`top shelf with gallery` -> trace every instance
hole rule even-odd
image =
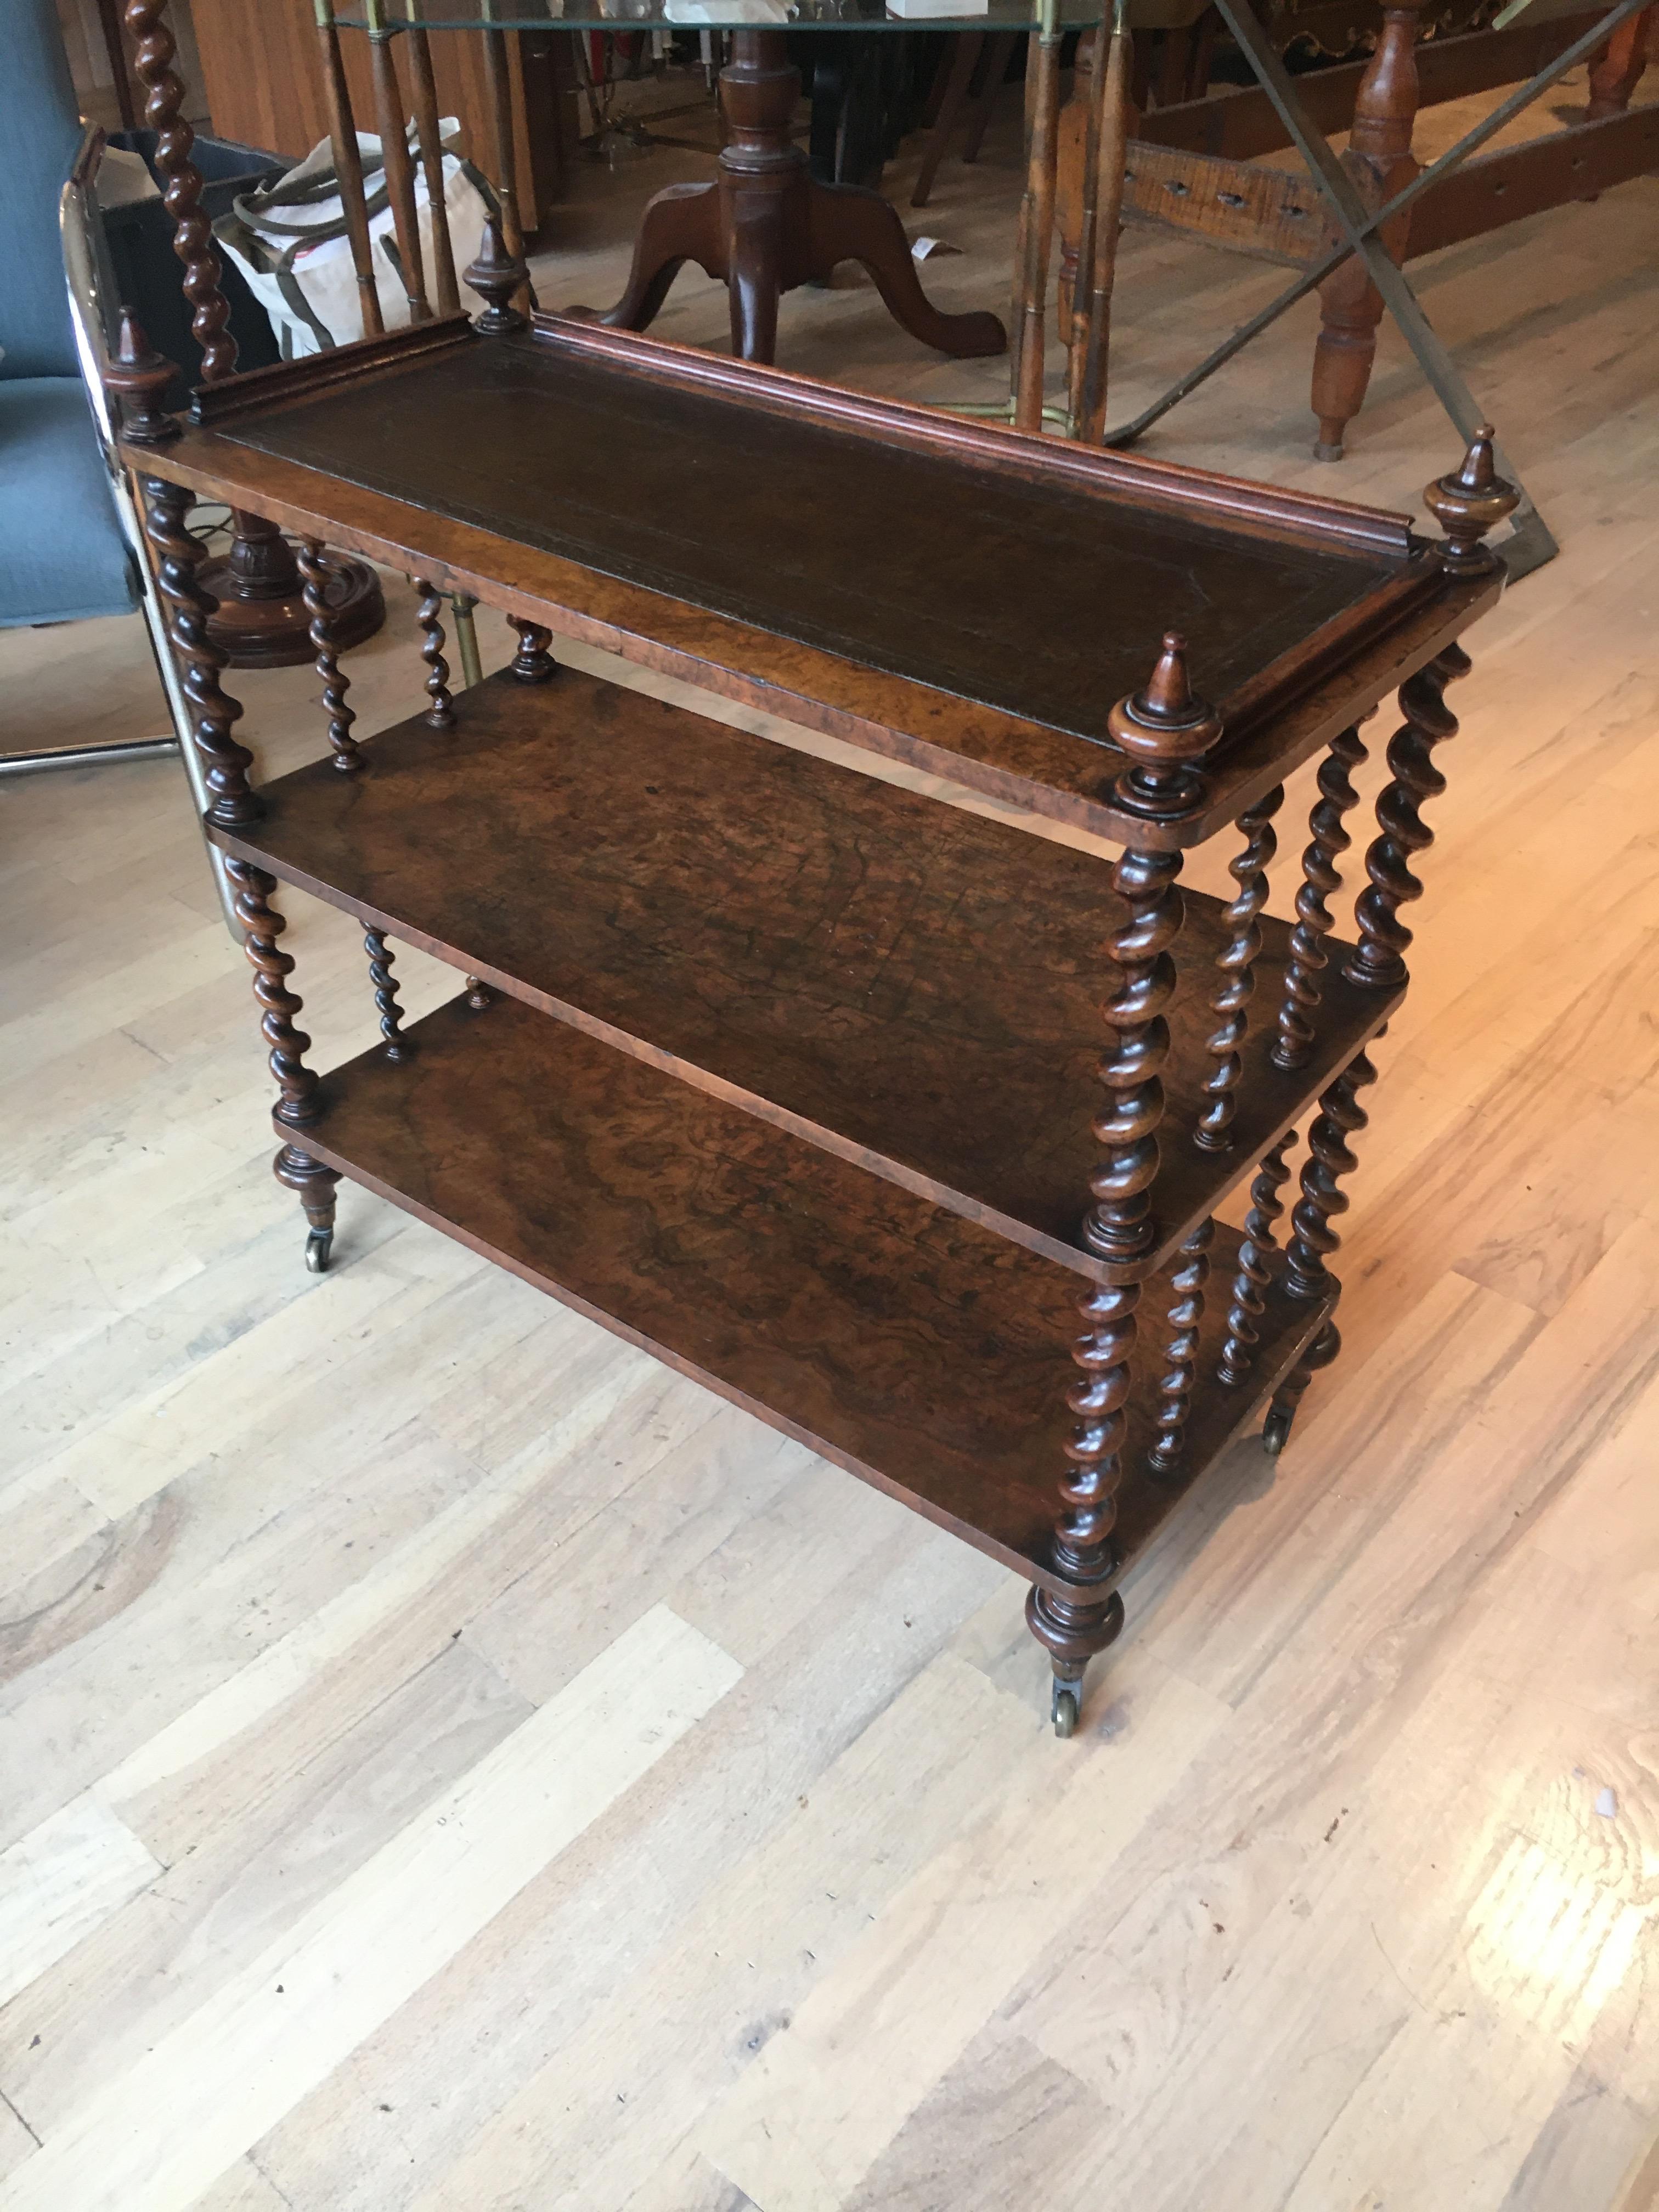
[[[1215,833],[1452,641],[1497,595],[1495,571],[1458,573],[1400,516],[992,428],[560,317],[518,329],[504,312],[501,334],[484,337],[455,317],[242,377],[199,397],[196,422],[168,452],[168,474],[193,489],[538,618],[592,642],[993,796],[1013,814],[1041,815],[1153,850],[1188,848]],[[1192,733],[1178,774],[1148,769],[1114,706],[1138,691],[1170,629],[1190,638]]]

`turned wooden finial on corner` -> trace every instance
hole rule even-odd
[[[1134,812],[1155,817],[1176,817],[1191,811],[1204,796],[1204,780],[1193,765],[1212,750],[1223,732],[1220,717],[1192,688],[1187,664],[1185,638],[1172,630],[1164,635],[1159,658],[1145,688],[1119,702],[1109,712],[1108,727],[1113,741],[1130,757],[1131,765],[1115,779],[1113,794],[1117,803]]]
[[[155,447],[170,442],[181,434],[179,420],[161,410],[161,398],[177,374],[176,365],[155,350],[132,311],[123,306],[116,354],[103,371],[102,382],[118,404],[120,432],[129,444]]]
[[[493,211],[488,214],[477,257],[463,272],[464,281],[489,302],[485,311],[475,319],[475,328],[487,335],[504,335],[527,327],[527,318],[510,303],[528,276],[526,263],[507,252],[499,216]]]
[[[1486,534],[1517,507],[1520,494],[1495,471],[1492,427],[1484,424],[1478,428],[1458,471],[1432,481],[1425,488],[1424,501],[1446,534],[1442,556],[1443,568],[1454,574],[1480,574],[1498,565],[1498,556],[1482,543]]]

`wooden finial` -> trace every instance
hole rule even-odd
[[[132,311],[122,307],[116,356],[104,370],[103,383],[118,403],[122,434],[131,445],[159,447],[180,435],[180,422],[161,408],[161,397],[178,373],[176,365],[155,350]]]
[[[488,335],[504,335],[526,327],[527,319],[510,303],[528,276],[526,264],[507,251],[499,216],[492,211],[488,215],[477,258],[464,270],[464,281],[488,301],[487,310],[474,319],[477,329]]]
[[[1187,665],[1185,638],[1172,631],[1164,635],[1159,658],[1145,689],[1119,702],[1110,711],[1108,727],[1114,742],[1131,757],[1132,765],[1116,778],[1112,796],[1120,805],[1145,816],[1171,819],[1190,812],[1204,795],[1204,780],[1190,764],[1208,754],[1221,736],[1223,724],[1212,708],[1193,690]]]
[[[1479,427],[1457,472],[1435,480],[1425,488],[1424,499],[1447,536],[1442,552],[1443,566],[1454,575],[1485,573],[1498,565],[1498,556],[1481,543],[1486,534],[1519,505],[1519,493],[1496,473],[1492,447],[1494,433],[1490,424]]]

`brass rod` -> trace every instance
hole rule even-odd
[[[435,82],[428,33],[421,18],[420,0],[407,0],[411,82],[423,178],[426,185],[432,230],[432,248],[438,313],[455,313],[460,304],[454,255],[448,226],[444,161]]]
[[[358,292],[362,336],[382,334],[384,322],[378,295],[360,151],[348,83],[344,72],[331,0],[314,0],[332,154]]]

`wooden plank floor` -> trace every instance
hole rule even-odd
[[[1053,1741],[1018,1583],[981,1557],[389,1207],[345,1189],[337,1273],[306,1276],[297,1206],[269,1176],[268,1088],[243,966],[219,921],[176,765],[162,763],[3,784],[0,1280],[0,2208],[15,2212],[1615,2212],[1659,2204],[1659,991],[1658,183],[1648,179],[1415,267],[1430,310],[1498,422],[1566,549],[1476,633],[1407,1003],[1383,1042],[1346,1245],[1344,1360],[1318,1381],[1278,1472],[1247,1442],[1139,1564],[1079,1740]],[[1310,463],[1306,309],[1162,428],[1154,451],[1407,506],[1454,441],[1391,337],[1343,470]],[[136,620],[0,635],[0,694],[12,743],[144,734],[161,716]],[[1133,234],[1119,283],[1120,400],[1148,395],[1280,281],[1182,240]],[[855,281],[786,303],[783,362],[927,398],[994,389],[999,370],[920,356]],[[1006,286],[1018,122],[1006,116],[976,173],[947,162],[926,227],[965,249],[925,271],[944,306],[994,305]],[[339,915],[295,896],[290,944],[324,1063],[372,1035],[361,947]],[[568,212],[554,299],[611,296],[637,200],[699,157],[662,153]],[[249,732],[275,769],[321,751],[314,678],[304,670],[244,678]],[[410,593],[393,580],[389,630],[352,659],[364,727],[400,717],[419,696]],[[688,276],[661,328],[714,339],[724,300]],[[450,994],[450,978],[413,955],[401,963],[417,1012]]]

